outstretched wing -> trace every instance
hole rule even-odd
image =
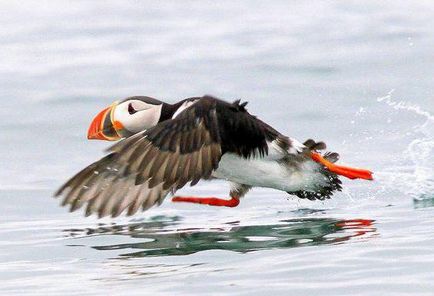
[[[99,217],[110,215],[116,217],[128,208],[127,216],[134,214],[140,207],[144,210],[156,204],[160,204],[168,193],[182,187],[189,181],[193,186],[201,179],[207,179],[217,167],[222,154],[217,124],[215,105],[212,101],[204,101],[184,111],[175,119],[163,122],[152,128],[117,143],[109,149],[110,154],[89,166],[74,176],[57,191],[55,196],[63,196],[63,205],[69,205],[72,212],[87,203],[86,214],[98,213]]]
[[[70,205],[70,210],[74,211],[86,204],[86,216],[96,212],[101,217],[109,215],[116,217],[126,210],[128,215],[135,214],[140,207],[144,210],[161,203],[169,192],[173,192],[190,182],[193,186],[201,179],[209,179],[213,171],[217,169],[221,156],[227,152],[235,153],[242,157],[260,156],[268,153],[267,141],[272,141],[280,135],[270,127],[249,114],[239,102],[232,104],[211,97],[205,96],[180,113],[176,118],[162,122],[154,127],[118,142],[108,150],[110,154],[81,171],[61,187],[55,195],[63,197],[62,205]]]
[[[70,205],[70,211],[74,211],[86,204],[86,217],[96,212],[100,218],[109,215],[115,217],[119,215],[127,209],[127,215],[133,215],[141,207],[145,210],[162,201],[170,190],[162,190],[162,185],[151,187],[148,182],[144,182],[139,186],[135,186],[135,180],[133,176],[124,174],[125,164],[118,160],[119,155],[112,153],[87,167],[78,173],[62,186],[55,194],[55,196],[63,196],[62,206]]]

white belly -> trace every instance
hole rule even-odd
[[[300,168],[296,168],[288,165],[279,163],[274,159],[267,158],[255,159],[244,159],[232,153],[226,153],[222,158],[217,169],[213,174],[214,177],[226,180],[256,187],[262,187],[273,188],[284,191],[291,192],[301,190],[314,190],[319,187],[327,184],[327,179],[319,172],[320,166],[316,163],[312,161],[306,161],[302,163]]]

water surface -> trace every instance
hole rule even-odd
[[[3,12],[0,22],[0,131],[0,295],[99,295],[103,292],[112,295],[256,294],[297,295],[432,295],[434,288],[434,106],[433,89],[434,7],[430,1],[297,2],[277,1],[270,3],[251,1],[204,2],[68,1],[22,3],[10,1],[2,4]],[[266,189],[255,189],[234,209],[170,203],[169,199],[161,206],[130,218],[106,219],[84,218],[82,213],[68,213],[51,194],[72,174],[101,156],[108,143],[88,142],[85,138],[87,127],[95,113],[115,100],[138,94],[153,96],[171,102],[190,96],[211,94],[228,99],[248,99],[250,111],[288,135],[304,140],[310,137],[327,142],[329,149],[340,152],[343,163],[372,168],[375,172],[375,182],[344,181],[345,190],[326,202],[301,201],[284,193]],[[229,188],[223,181],[199,183],[196,187],[183,189],[180,194],[226,196]]]

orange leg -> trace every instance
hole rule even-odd
[[[324,158],[318,153],[312,152],[311,154],[311,158],[315,161],[324,165],[328,170],[337,174],[340,175],[344,176],[350,179],[355,179],[359,178],[369,180],[373,180],[372,172],[368,170],[364,169],[354,168],[337,165],[329,161]]]
[[[204,198],[188,196],[190,197],[183,197],[177,196],[172,198],[172,202],[185,202],[203,204],[214,206],[236,207],[239,203],[239,199],[235,197],[233,197],[229,200],[222,199],[214,197],[204,197]]]

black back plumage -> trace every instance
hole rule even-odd
[[[181,154],[189,153],[197,150],[203,141],[194,131],[199,122],[203,122],[205,129],[209,132],[211,141],[220,145],[222,154],[229,152],[234,153],[245,158],[249,158],[253,156],[262,156],[268,154],[268,148],[267,141],[272,141],[278,138],[289,141],[270,126],[248,113],[245,108],[247,102],[242,103],[238,100],[233,103],[226,102],[211,96],[205,96],[200,98],[197,97],[188,99],[181,102],[190,101],[198,101],[189,108],[181,113],[177,118],[168,120],[161,123],[147,132],[148,139],[162,151],[169,151],[173,152],[179,147]],[[173,137],[184,133],[188,134],[178,142]]]
[[[268,148],[267,141],[271,142],[272,141],[279,137],[285,138],[274,129],[265,123],[248,113],[245,108],[247,102],[242,103],[238,100],[231,104],[219,101],[216,105],[216,109],[218,116],[218,121],[223,153],[229,152],[234,153],[245,158],[249,158],[253,156],[263,156],[268,154]]]

